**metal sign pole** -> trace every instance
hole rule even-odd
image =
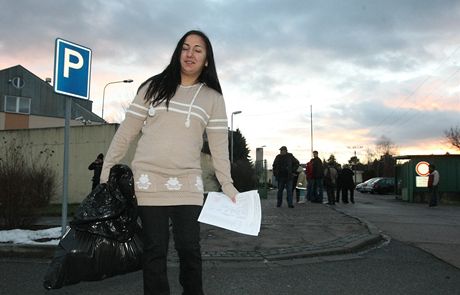
[[[68,184],[69,150],[69,140],[70,128],[71,106],[71,97],[66,97],[65,110],[66,108],[65,115],[65,119],[64,142],[64,149],[63,182],[62,208],[62,231],[61,229],[62,236],[65,234],[67,225],[68,193]]]
[[[91,49],[82,46],[59,38],[55,40],[55,56],[54,79],[54,92],[65,95],[65,119],[64,142],[63,184],[62,207],[62,235],[66,233],[67,223],[68,193],[69,150],[70,123],[71,115],[71,97],[68,96],[76,97],[85,99],[89,99],[89,93],[91,66]]]

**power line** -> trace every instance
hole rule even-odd
[[[392,133],[394,129],[390,128],[393,126],[397,126],[401,127],[401,126],[406,124],[411,121],[415,118],[422,113],[420,109],[411,108],[413,109],[406,109],[401,116],[391,123],[392,124],[388,126],[383,130],[385,131],[389,131],[386,133]],[[440,85],[432,89],[429,93],[424,96],[424,98],[427,98],[437,90],[447,83],[448,81],[452,79],[460,72],[460,68],[459,68],[446,79],[441,82]],[[405,116],[411,111],[413,111],[413,114],[408,117]]]
[[[407,102],[407,100],[409,100],[414,97],[417,92],[426,82],[433,76],[428,76],[419,84],[417,86],[411,94],[407,96],[407,98],[401,101],[396,107],[396,109],[399,109],[402,105],[402,104]],[[448,61],[460,50],[460,46],[457,46],[455,50],[447,57],[441,62],[434,72],[438,72],[443,66],[445,66]],[[398,116],[395,112],[393,112],[384,117],[378,122],[374,128],[378,128],[384,125],[382,124],[391,118],[395,118],[393,117]],[[395,125],[395,120],[393,120],[390,126],[391,128],[391,125]],[[398,115],[403,117],[405,113],[409,112],[408,110],[401,115]],[[458,70],[453,74],[455,74],[460,70]],[[397,121],[399,119],[396,117]]]

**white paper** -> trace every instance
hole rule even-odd
[[[212,225],[248,235],[258,236],[261,224],[261,207],[259,195],[256,190],[240,193],[236,197],[236,204],[231,201],[231,199],[222,193],[214,192],[210,192],[207,197],[198,220],[200,222]]]

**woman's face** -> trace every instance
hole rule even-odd
[[[181,72],[182,76],[189,78],[197,79],[201,73],[206,63],[206,45],[204,41],[201,37],[197,35],[192,34],[187,36],[182,47],[181,56],[180,55]]]

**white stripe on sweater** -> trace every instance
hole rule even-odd
[[[136,107],[142,110],[148,111],[148,108],[145,107],[141,105],[135,103],[131,103],[130,107],[131,106]]]
[[[127,113],[129,113],[135,115],[144,119],[148,116],[145,114],[141,114],[128,109],[126,112]]]

